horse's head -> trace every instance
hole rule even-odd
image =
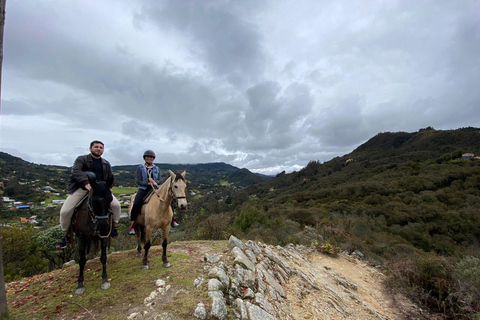
[[[95,218],[97,222],[97,229],[103,237],[104,236],[108,235],[110,229],[109,222],[109,216],[108,212],[110,208],[110,205],[113,199],[112,193],[104,181],[100,181],[98,182],[90,180],[90,183],[92,187],[90,198],[91,209]]]
[[[177,202],[176,203],[179,209],[185,209],[187,208],[187,204],[185,192],[186,188],[186,178],[185,180],[186,170],[182,173],[175,173],[171,171],[169,171],[170,175],[171,183],[170,189],[172,194],[173,200]]]

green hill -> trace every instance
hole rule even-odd
[[[332,254],[342,251],[359,256],[369,263],[382,268],[389,274],[388,283],[392,289],[403,291],[416,302],[442,315],[444,319],[474,319],[480,312],[480,207],[480,159],[461,160],[463,153],[480,154],[480,129],[468,127],[455,130],[436,130],[428,128],[415,132],[380,133],[350,153],[323,163],[312,161],[302,170],[288,174],[284,172],[266,181],[250,172],[222,163],[195,165],[179,165],[159,164],[161,170],[187,170],[188,188],[196,191],[196,195],[189,195],[190,210],[175,212],[182,227],[171,236],[177,240],[195,240],[200,239],[223,240],[233,233],[243,238],[281,245],[292,243],[318,247],[322,251]],[[130,184],[136,165],[114,167],[117,183]]]

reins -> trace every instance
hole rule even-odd
[[[108,234],[105,236],[103,236],[98,232],[97,227],[97,221],[101,219],[108,219],[112,220],[113,219],[111,215],[108,212],[111,212],[111,209],[107,210],[107,215],[102,216],[98,216],[94,214],[93,205],[92,207],[91,200],[91,196],[93,192],[93,189],[90,189],[88,196],[86,200],[87,202],[87,206],[90,218],[95,227],[94,232],[98,237],[103,238],[108,238],[110,235],[113,228],[113,221],[110,221],[109,225],[110,227]]]

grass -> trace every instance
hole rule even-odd
[[[125,194],[130,195],[136,193],[138,189],[137,187],[122,187],[122,188],[113,186],[115,187],[112,187],[112,192],[116,197],[120,195],[121,194]]]
[[[156,303],[156,308],[161,308],[160,312],[170,312],[180,319],[190,319],[198,302],[208,303],[206,283],[197,289],[193,288],[193,281],[203,274],[203,256],[205,252],[218,251],[226,248],[226,242],[204,242],[203,249],[199,249],[200,242],[176,242],[169,245],[168,251],[171,268],[163,268],[161,256],[162,250],[161,246],[155,246],[151,248],[149,258],[149,270],[145,271],[141,269],[141,259],[135,256],[137,250],[132,250],[108,255],[107,270],[111,286],[109,290],[101,290],[101,264],[98,258],[88,261],[85,270],[85,277],[84,284],[87,291],[82,295],[75,295],[78,273],[78,265],[73,266],[7,284],[8,315],[2,316],[1,320],[22,319],[51,319],[55,318],[76,319],[125,319],[133,312],[143,307],[143,301],[156,289],[155,280],[161,279],[171,286],[166,297],[162,296],[162,300]]]

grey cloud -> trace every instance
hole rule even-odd
[[[123,122],[122,127],[122,133],[128,136],[130,136],[140,140],[145,139],[149,139],[153,137],[152,130],[151,132],[150,128],[142,124],[135,120],[129,120],[131,121]]]
[[[210,1],[190,2],[167,0],[162,2],[151,2],[143,8],[142,16],[148,17],[157,23],[161,29],[168,25],[175,31],[183,33],[190,37],[192,45],[190,49],[194,55],[202,57],[212,71],[219,74],[242,78],[246,76],[253,79],[263,74],[265,58],[261,45],[261,34],[257,31],[257,27],[246,20],[245,6],[231,5],[235,3],[216,1]],[[254,7],[259,6],[254,2],[248,2]],[[237,79],[234,83],[239,83]]]

